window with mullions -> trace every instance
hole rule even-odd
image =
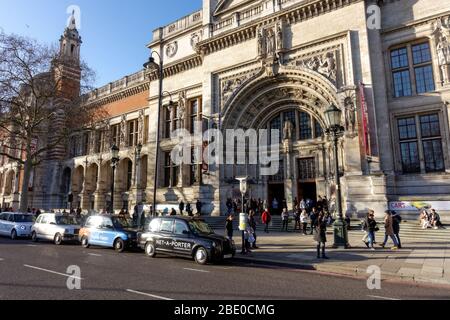
[[[120,144],[120,125],[116,124],[118,125],[113,125],[111,128],[111,133],[112,145],[119,146]]]
[[[139,132],[138,125],[138,120],[133,120],[128,122],[128,146],[133,147],[133,146],[137,146],[138,142],[138,130]]]
[[[299,117],[300,138],[300,140],[305,140],[312,139],[312,135],[311,118],[309,114],[304,112],[300,112]]]
[[[433,172],[445,170],[439,118],[438,114],[431,114],[429,115],[415,116],[406,118],[398,119],[397,123],[399,134],[401,159],[402,163],[402,168],[404,173],[421,173],[421,166],[420,153],[422,150],[424,157],[423,166],[426,172]],[[419,147],[423,148],[420,151]]]
[[[394,97],[398,98],[399,97],[411,96],[414,94],[421,94],[435,90],[434,78],[433,73],[431,54],[429,43],[425,42],[426,43],[412,44],[408,44],[403,47],[395,49],[390,52],[394,92]],[[413,83],[416,85],[413,87]]]
[[[180,167],[173,163],[171,157],[171,152],[165,152],[164,155],[164,186],[162,187],[177,187],[180,171]]]

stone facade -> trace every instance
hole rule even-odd
[[[158,52],[164,63],[164,90],[171,94],[164,96],[161,122],[157,124],[158,108],[159,75],[156,71],[145,70],[94,91],[89,103],[97,103],[106,107],[112,116],[98,130],[104,134],[91,133],[91,137],[99,136],[100,149],[94,145],[82,156],[72,157],[61,163],[61,186],[66,171],[68,191],[74,195],[74,205],[81,205],[83,209],[103,209],[108,201],[111,170],[108,150],[112,142],[119,143],[121,160],[116,177],[115,207],[153,201],[157,129],[161,134],[157,198],[158,203],[194,202],[199,198],[204,204],[203,214],[219,215],[224,213],[226,198],[239,197],[237,176],[248,175],[253,179],[249,195],[271,202],[273,198],[285,198],[290,209],[296,197],[326,195],[331,199],[335,193],[332,143],[323,133],[326,128],[324,112],[331,103],[342,109],[345,133],[339,144],[340,169],[345,212],[356,215],[371,208],[381,215],[391,201],[450,201],[449,115],[450,79],[450,0],[421,0],[387,1],[335,0],[316,1],[294,0],[204,0],[202,9],[155,31],[148,49]],[[260,176],[258,166],[211,166],[206,170],[199,164],[176,167],[166,158],[177,143],[167,138],[168,127],[191,129],[191,120],[200,118],[223,131],[230,129],[284,128],[289,121],[292,125],[291,133],[280,142],[282,153],[282,169],[277,176]],[[11,177],[15,176],[13,168],[2,167],[2,191],[11,189]],[[374,3],[379,5],[381,29],[374,29],[371,24]],[[143,144],[142,153],[136,154],[137,141]],[[168,107],[170,101],[175,102],[173,108]]]

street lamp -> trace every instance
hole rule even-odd
[[[161,128],[159,127],[161,120],[161,112],[163,101],[164,94],[163,90],[164,70],[163,60],[160,54],[156,51],[152,51],[148,61],[142,66],[150,72],[157,71],[159,78],[159,100],[157,114],[157,132],[156,143],[155,166],[154,182],[153,203],[153,207],[154,215],[156,212],[156,199],[158,178],[159,168],[159,155],[160,141],[161,137],[160,134]],[[160,63],[156,63],[153,57],[153,53],[157,55]],[[171,107],[173,104],[172,100],[168,103]]]
[[[324,112],[328,127],[326,131],[327,135],[332,138],[334,147],[335,185],[336,183],[336,212],[337,218],[333,226],[334,228],[334,243],[333,248],[342,247],[349,248],[348,240],[347,227],[343,217],[342,206],[341,189],[339,167],[338,142],[343,135],[345,129],[342,125],[341,119],[342,117],[342,111],[333,104]]]
[[[116,167],[119,162],[120,158],[119,157],[119,148],[115,145],[113,145],[111,149],[111,161],[112,173],[111,192],[111,214],[114,214],[114,189],[115,177],[115,173]]]
[[[245,244],[245,231],[247,227],[247,217],[244,206],[245,194],[247,193],[248,189],[247,180],[248,182],[248,177],[246,176],[244,177],[236,177],[236,180],[240,181],[241,202],[242,203],[241,208],[239,228],[242,232],[242,249],[241,254],[245,254],[246,253]]]

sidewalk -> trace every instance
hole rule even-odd
[[[298,268],[355,276],[368,276],[367,268],[372,265],[380,266],[383,280],[387,279],[406,280],[417,282],[421,282],[450,285],[450,229],[432,230],[434,229],[422,230],[415,221],[402,223],[400,233],[403,249],[395,251],[390,251],[390,239],[386,250],[377,245],[384,240],[384,232],[378,232],[376,236],[376,251],[369,250],[361,240],[363,235],[363,231],[353,230],[349,232],[349,241],[352,249],[332,249],[333,239],[332,229],[330,228],[328,233],[327,254],[330,260],[317,259],[316,243],[310,235],[306,236],[296,232],[283,233],[279,232],[267,234],[259,233],[257,244],[259,248],[248,255],[237,254],[236,258],[263,263],[288,265]],[[240,236],[235,232],[235,240],[240,253]]]

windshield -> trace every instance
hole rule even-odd
[[[18,215],[14,215],[14,221],[20,223],[29,223],[33,222],[33,216],[29,215],[25,215],[19,214]]]
[[[190,221],[189,224],[191,229],[194,233],[207,234],[212,234],[214,233],[210,227],[209,226],[209,225],[204,222],[200,221]]]
[[[133,227],[133,223],[131,219],[127,219],[123,217],[112,217],[112,221],[115,228],[131,228]]]
[[[76,220],[72,217],[64,216],[56,216],[55,218],[57,225],[76,225],[78,224]]]

